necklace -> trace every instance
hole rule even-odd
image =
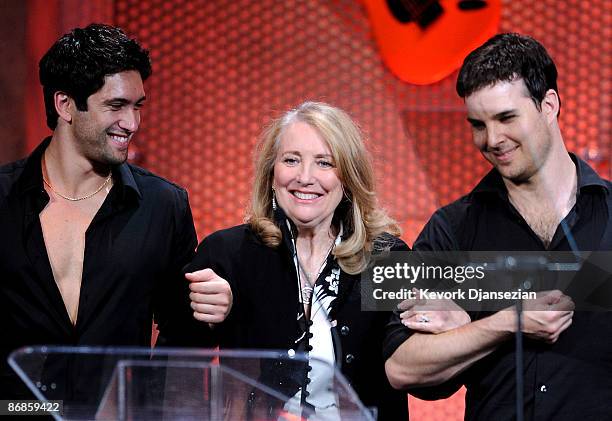
[[[301,287],[301,292],[302,302],[306,305],[310,305],[312,301],[312,298],[314,290],[314,285],[318,279],[325,266],[327,259],[333,248],[335,244],[335,240],[333,240],[330,247],[324,257],[320,265],[313,283],[312,276],[305,269],[299,257],[297,257],[297,261],[300,269],[300,273],[302,273],[306,279],[305,285]]]
[[[307,285],[308,286],[304,286],[301,288],[302,300],[304,304],[309,305],[311,304],[311,301],[314,290],[311,286]]]
[[[66,200],[75,202],[84,200],[94,196],[98,193],[111,181],[112,177],[112,171],[102,184],[93,192],[84,196],[80,197],[70,197],[62,194],[55,190],[45,178],[43,175],[43,181],[46,186],[54,193],[60,197]]]

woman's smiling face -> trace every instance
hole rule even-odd
[[[342,183],[339,177],[331,150],[328,144],[313,127],[306,123],[300,121],[296,121],[286,128],[281,137],[275,164],[273,184],[278,204],[298,227],[313,229],[330,227],[334,213],[343,196]]]

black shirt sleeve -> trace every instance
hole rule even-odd
[[[427,252],[431,251],[452,250],[457,244],[451,225],[446,216],[444,209],[438,209],[434,214],[422,230],[414,244],[414,250]],[[413,332],[402,324],[399,316],[401,311],[396,310],[393,313],[389,322],[386,327],[386,332],[385,339],[383,343],[383,355],[385,360],[389,358],[401,344],[411,336]]]
[[[424,251],[426,252],[458,249],[458,245],[451,224],[443,207],[436,211],[420,233],[413,247],[415,251]],[[400,315],[401,311],[397,310],[392,313],[390,320],[385,327],[385,338],[383,342],[383,357],[386,361],[414,332],[401,323]],[[441,385],[425,388],[411,389],[410,393],[422,399],[429,400],[442,399],[448,397],[457,391],[462,383],[457,379],[452,379]]]
[[[241,226],[215,232],[204,238],[197,248],[196,254],[190,263],[185,267],[184,272],[190,272],[210,268],[220,277],[229,283],[232,293],[232,308],[224,321],[214,325],[212,331],[216,345],[223,347],[233,347],[241,329],[240,323],[237,322],[241,308],[241,295],[239,284],[241,262],[246,258],[240,250],[244,232]]]
[[[413,246],[414,250],[423,251],[437,251],[460,250],[460,248],[450,219],[445,208],[441,208],[434,213],[417,238]]]
[[[172,254],[167,272],[161,277],[155,293],[155,320],[158,324],[159,334],[157,341],[157,346],[211,347],[215,345],[211,330],[207,323],[198,322],[193,316],[189,296],[189,281],[185,278],[183,269],[193,258],[197,241],[196,233],[186,191],[180,189],[175,218],[176,227],[172,240]]]

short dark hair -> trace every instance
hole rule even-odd
[[[58,116],[54,103],[54,95],[57,91],[61,91],[73,98],[77,107],[81,111],[87,111],[87,98],[103,87],[105,76],[125,71],[134,70],[138,71],[143,81],[149,77],[152,71],[148,51],[142,48],[137,41],[128,37],[121,29],[103,24],[91,24],[84,28],[77,28],[62,36],[45,54],[39,62],[39,78],[43,88],[45,107],[48,127],[53,130],[57,127]]]
[[[494,36],[469,54],[465,59],[459,73],[456,85],[456,90],[459,96],[463,98],[484,87],[491,86],[500,81],[511,81],[523,79],[528,91],[538,110],[541,110],[541,103],[547,91],[552,88],[559,96],[557,85],[557,71],[556,66],[544,47],[536,40],[528,36],[515,33],[502,33]]]

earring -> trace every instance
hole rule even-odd
[[[275,195],[275,191],[276,190],[272,189],[272,208],[275,212],[277,209],[277,205]]]

